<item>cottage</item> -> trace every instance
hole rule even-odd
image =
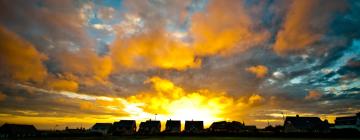
[[[141,122],[140,125],[140,127],[138,133],[140,134],[147,135],[151,135],[160,133],[161,128],[161,124],[160,121],[155,121],[149,120],[145,122]]]
[[[188,133],[202,133],[204,129],[203,122],[204,121],[185,121],[185,132]]]
[[[171,134],[176,133],[180,133],[181,129],[181,121],[179,120],[167,120],[166,124],[165,133],[173,133]]]
[[[299,117],[299,115],[296,115],[296,117],[286,117],[284,124],[284,132],[287,133],[320,133],[329,132],[329,123],[328,125],[327,121],[323,121],[318,117]]]
[[[223,121],[219,121],[221,122],[216,122],[212,123],[210,127],[209,126],[209,130],[210,132],[221,133],[235,133],[245,131],[245,125],[242,123],[235,121],[229,122]]]
[[[111,129],[110,128],[110,132],[113,134],[111,135],[132,135],[136,133],[136,121],[134,120],[121,120],[118,122],[114,122],[114,123]]]
[[[94,133],[98,133],[102,135],[107,135],[112,126],[113,126],[112,123],[97,123],[89,130]]]
[[[339,117],[338,116],[335,120],[335,127],[333,128],[338,129],[357,129],[355,130],[360,131],[360,112],[356,114],[356,116]]]
[[[27,137],[36,136],[38,133],[37,129],[32,125],[14,124],[8,124],[6,123],[0,127],[0,138],[15,137]]]

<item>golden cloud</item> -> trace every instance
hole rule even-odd
[[[214,0],[209,3],[204,13],[196,13],[192,18],[191,29],[190,33],[193,35],[194,41],[194,48],[197,55],[205,56],[208,55],[215,55],[220,53],[224,54],[242,52],[255,45],[265,41],[269,37],[269,33],[265,30],[254,31],[253,28],[256,24],[248,14],[242,2],[243,1],[232,0],[228,0],[224,1],[220,0]]]
[[[112,56],[115,66],[122,66],[127,68],[140,69],[148,69],[154,67],[169,69],[173,68],[181,70],[191,67],[198,67],[202,61],[197,60],[195,55],[191,47],[184,43],[176,40],[166,35],[165,31],[152,31],[150,32],[132,36],[131,38],[120,38],[114,41],[112,49]]]
[[[57,90],[75,91],[79,90],[78,89],[78,85],[79,86],[77,82],[73,81],[59,79],[55,79],[57,80],[54,80],[48,83],[50,84],[48,85],[50,89]]]
[[[201,57],[221,54],[225,55],[229,54],[242,52],[254,46],[267,40],[269,33],[264,30],[253,31],[255,24],[244,9],[236,6],[243,4],[236,1],[211,1],[206,11],[193,15],[191,19],[191,25],[188,32],[187,37],[192,38],[193,41],[184,41],[173,36],[172,33],[165,29],[165,24],[161,16],[153,15],[142,17],[136,17],[137,21],[147,20],[143,22],[153,25],[149,28],[141,28],[142,32],[131,34],[133,35],[125,36],[118,34],[117,38],[112,45],[111,55],[115,66],[141,70],[155,68],[173,69],[182,70],[189,68],[198,68],[201,64]],[[180,10],[186,11],[186,6],[179,6],[178,11]],[[133,12],[139,14],[139,9],[135,8],[137,12]],[[124,33],[120,28],[118,33]],[[153,16],[160,18],[155,20]],[[151,22],[157,23],[154,26]],[[233,2],[239,3],[234,5]]]
[[[78,53],[71,52],[64,50],[59,50],[54,56],[60,67],[62,74],[68,78],[70,77],[71,80],[86,85],[92,86],[101,83],[103,84],[107,82],[106,81],[113,68],[111,58],[108,56],[99,56],[93,51],[88,48],[81,48]]]
[[[266,66],[262,65],[256,65],[258,66],[253,66],[246,68],[246,71],[250,72],[256,75],[257,78],[262,78],[266,76],[268,72],[268,68]]]
[[[306,97],[305,95],[305,99],[308,100],[317,100],[321,98],[322,94],[317,91],[313,90],[310,90],[307,95]]]
[[[255,95],[250,96],[248,100],[249,102],[249,104],[254,105],[256,105],[262,103],[264,100],[265,99],[261,96],[257,94],[253,94]]]
[[[0,93],[0,102],[5,100],[7,97],[7,95],[1,92]]]
[[[333,1],[309,0],[294,0],[288,12],[283,25],[282,30],[279,31],[276,38],[276,41],[273,47],[274,51],[279,54],[291,53],[301,51],[305,48],[310,46],[317,41],[321,39],[326,32],[329,21],[331,17],[332,12],[340,10],[345,8],[344,2],[340,1]]]
[[[37,51],[33,45],[26,41],[21,38],[14,33],[8,30],[1,26],[0,27],[0,66],[2,67],[0,73],[0,77],[7,77],[15,80],[24,81],[30,81],[28,80],[39,82],[43,80],[47,75],[47,69],[43,66],[42,62],[48,58],[44,55]]]
[[[80,109],[85,110],[91,110],[95,109],[95,107],[93,103],[88,101],[82,101],[84,102],[80,102],[79,106],[80,104]]]

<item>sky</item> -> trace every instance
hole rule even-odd
[[[66,127],[90,127],[97,122],[114,122],[123,119],[134,119],[138,122],[155,118],[163,122],[169,119],[178,120],[203,120],[206,127],[214,121],[239,121],[249,125],[265,126],[283,124],[283,117],[299,114],[301,116],[316,116],[333,122],[336,117],[352,115],[360,111],[360,1],[352,0],[146,0],[31,0],[0,0],[0,98],[0,124],[9,123],[33,124],[40,129],[62,129]]]

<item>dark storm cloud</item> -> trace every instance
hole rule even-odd
[[[1,7],[5,7],[1,11],[1,23],[6,26],[20,34],[26,38],[32,41],[37,47],[41,47],[42,52],[48,49],[52,41],[65,41],[72,42],[81,46],[90,46],[92,43],[91,39],[89,39],[85,31],[82,26],[86,21],[86,19],[82,18],[80,9],[81,3],[76,2],[67,0],[63,1],[53,1],[55,0],[47,1],[26,1],[17,0],[13,1],[1,1]]]
[[[341,75],[350,74],[354,74],[359,75],[360,73],[360,62],[359,58],[354,58],[349,60],[348,60],[345,66],[341,67],[338,71],[339,74]]]

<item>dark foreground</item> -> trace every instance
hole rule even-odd
[[[172,136],[150,136],[148,137],[144,136],[124,137],[118,137],[112,136],[114,137],[108,136],[110,137],[47,137],[41,138],[37,137],[31,138],[24,138],[20,140],[329,140],[330,138],[284,138],[264,137],[192,137]],[[333,140],[344,140],[342,139],[351,140],[358,140],[358,138],[331,138]]]

